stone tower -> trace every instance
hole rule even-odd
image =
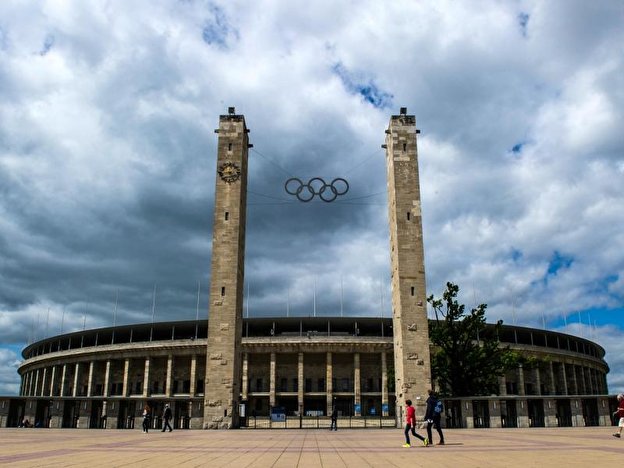
[[[386,153],[390,243],[395,373],[397,405],[402,408],[406,399],[411,399],[414,405],[424,404],[426,394],[431,385],[431,381],[425,275],[420,193],[419,182],[416,121],[414,115],[406,115],[406,108],[401,108],[400,115],[393,115],[386,131]],[[397,407],[397,415],[401,414]]]
[[[236,428],[239,424],[238,406],[240,391],[241,367],[242,312],[243,296],[248,152],[248,132],[243,115],[236,115],[234,107],[229,107],[229,114],[220,116],[218,136],[217,169],[214,212],[208,332],[204,412],[204,428]]]

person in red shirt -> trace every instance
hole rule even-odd
[[[614,433],[613,436],[619,438],[621,437],[622,430],[624,427],[624,394],[617,394],[618,406],[618,410],[613,414],[617,421],[619,417],[618,426],[618,432]]]
[[[421,440],[424,446],[428,446],[428,439],[416,433],[415,428],[416,423],[415,416],[415,410],[410,399],[405,401],[406,405],[405,412],[406,410],[406,423],[404,432],[406,443],[402,446],[407,448],[411,447],[409,433],[411,431],[412,435],[417,438]]]

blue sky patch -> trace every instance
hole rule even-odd
[[[516,143],[511,149],[512,153],[518,154],[521,152],[524,145],[524,143]]]
[[[521,29],[521,33],[523,37],[527,37],[527,27],[530,17],[531,16],[527,13],[522,12],[518,14],[517,19]]]
[[[49,34],[45,37],[44,43],[42,49],[40,52],[40,56],[44,56],[50,51],[53,46],[55,41],[55,37],[53,35]]]
[[[381,89],[374,83],[373,79],[361,76],[357,76],[345,68],[343,64],[339,62],[332,67],[333,72],[339,76],[343,84],[348,91],[353,94],[359,94],[367,102],[371,104],[375,107],[381,109],[387,108],[392,106],[393,95]]]
[[[516,262],[522,259],[523,255],[522,251],[518,250],[514,248],[511,253],[511,257],[514,262]]]
[[[593,326],[603,326],[614,325],[623,330],[624,330],[624,308],[613,308],[596,307],[592,308],[570,312],[565,318],[561,317],[548,321],[549,325],[556,328],[575,323],[580,323],[587,326],[591,324]]]
[[[204,24],[202,31],[202,38],[204,42],[210,45],[215,44],[224,47],[226,46],[227,38],[232,30],[223,11],[219,7],[213,6],[211,9],[213,17]]]
[[[561,269],[568,269],[572,264],[574,260],[572,257],[567,257],[561,254],[557,251],[555,251],[548,265],[547,274],[551,276],[556,276]]]

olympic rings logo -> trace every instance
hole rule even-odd
[[[347,193],[349,189],[349,184],[344,178],[334,178],[331,183],[327,184],[324,179],[317,177],[313,177],[305,184],[298,178],[291,178],[286,181],[284,186],[285,190],[288,194],[296,196],[299,201],[309,202],[317,195],[323,202],[332,202],[339,196]]]

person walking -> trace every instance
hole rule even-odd
[[[147,403],[144,407],[143,412],[143,420],[142,425],[143,433],[148,433],[151,416],[151,409],[150,407]]]
[[[337,427],[338,411],[336,405],[334,404],[331,415],[331,419],[330,432],[332,429],[337,432]]]
[[[624,427],[624,394],[617,394],[618,406],[618,410],[614,413],[614,417],[618,425],[618,431],[612,435],[617,438],[621,438],[621,434]]]
[[[168,428],[170,433],[171,431],[172,433],[172,428],[169,422],[172,417],[172,413],[169,404],[165,404],[165,406],[163,414],[163,427],[161,432],[166,432],[164,431]]]
[[[426,402],[426,408],[425,419],[427,423],[427,430],[428,440],[431,445],[433,445],[432,432],[431,427],[435,426],[440,438],[438,445],[445,445],[444,436],[441,427],[441,414],[443,410],[443,405],[441,401],[433,390],[429,390],[428,393],[429,396]]]
[[[409,434],[411,430],[412,435],[422,441],[423,445],[426,447],[429,443],[428,439],[423,437],[415,432],[415,427],[416,423],[415,414],[415,410],[412,405],[412,401],[408,399],[405,401],[406,407],[405,409],[406,413],[406,423],[404,432],[406,443],[402,446],[406,448],[412,447],[411,446]]]

